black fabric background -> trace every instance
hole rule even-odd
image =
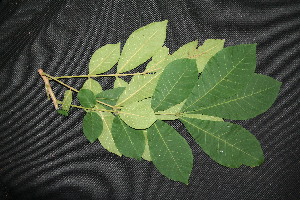
[[[293,200],[300,199],[300,158],[299,137],[300,62],[300,2],[296,0],[226,1],[215,0],[163,1],[144,0],[138,1],[115,0],[109,1],[99,1],[34,0],[30,1],[1,1],[0,6],[0,168],[0,199],[6,200],[17,199],[181,199],[230,199]],[[257,43],[257,67],[256,72],[273,77],[283,83],[278,99],[267,112],[247,121],[236,121],[254,134],[260,140],[265,156],[265,163],[257,168],[244,167],[232,169],[221,166],[213,161],[196,145],[180,122],[176,121],[171,124],[189,141],[194,155],[194,167],[188,185],[169,180],[159,173],[152,163],[113,155],[102,148],[98,142],[91,144],[84,138],[81,128],[83,111],[74,109],[69,117],[59,116],[45,96],[43,83],[36,70],[40,68],[53,75],[73,75],[86,74],[89,60],[93,52],[98,48],[108,43],[125,42],[131,32],[146,24],[165,19],[169,20],[166,44],[172,52],[185,43],[198,39],[200,43],[209,38],[226,39],[226,46],[248,43]],[[104,89],[112,88],[113,78],[101,78],[101,83]],[[65,82],[79,89],[83,83],[84,79],[72,79]],[[55,92],[61,99],[65,89],[61,85],[53,84]]]

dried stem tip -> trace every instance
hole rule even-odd
[[[56,110],[58,109],[58,105],[57,100],[54,94],[50,84],[49,79],[45,76],[43,71],[42,69],[38,69],[38,72],[42,78],[45,84],[45,89],[48,97],[49,96],[50,96],[54,105],[54,106]]]

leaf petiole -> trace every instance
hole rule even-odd
[[[108,74],[92,75],[85,75],[69,76],[63,76],[55,77],[51,76],[51,79],[55,80],[59,79],[74,78],[83,78],[100,77],[113,77],[126,76],[143,75],[144,75],[158,71],[160,68],[156,69],[151,70],[138,73],[134,73],[120,74]],[[49,75],[45,73],[44,74],[50,78],[50,75]]]

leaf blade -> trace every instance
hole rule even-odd
[[[88,78],[83,85],[81,89],[87,89],[93,92],[94,94],[95,95],[101,92],[102,90],[102,88],[98,81],[95,80],[91,78]]]
[[[91,90],[86,89],[82,89],[78,92],[77,97],[80,103],[83,107],[91,108],[95,106],[96,102],[96,98],[94,94]]]
[[[115,117],[113,114],[105,112],[100,112],[98,111],[97,113],[101,118],[103,122],[103,128],[102,132],[98,138],[99,141],[104,148],[110,152],[115,154],[119,156],[123,156],[122,155],[117,148],[115,144],[114,140],[112,136],[112,124]],[[95,107],[98,109],[102,109],[103,107],[98,104]]]
[[[89,74],[92,75],[100,74],[105,72],[112,68],[118,61],[118,60],[120,56],[120,43],[116,43],[118,44],[108,44],[100,48],[94,52],[89,63]]]
[[[164,70],[161,75],[159,79],[152,98],[151,104],[154,111],[158,111],[165,110],[173,106],[182,102],[186,98],[193,88],[195,84],[198,79],[198,72],[195,60],[187,59],[178,59],[168,64],[168,65]]]
[[[209,59],[222,49],[223,49],[225,40],[215,39],[208,39],[204,41],[203,45],[198,47],[198,48],[194,53],[194,54],[189,57],[195,59],[196,59],[198,70],[199,73],[201,73],[209,60]]]
[[[216,99],[225,98],[235,94],[242,88],[243,88],[248,81],[251,77],[255,69],[256,61],[256,45],[252,44],[248,45],[240,45],[229,47],[223,49],[217,53],[209,60],[200,77],[195,87],[194,87],[185,104],[183,107],[184,112],[188,111],[192,111],[196,109],[201,106],[203,102],[215,101]]]
[[[72,103],[72,91],[70,90],[66,90],[64,94],[64,98],[62,104],[62,110],[65,110],[67,112],[69,111],[71,103]]]
[[[84,116],[83,123],[83,132],[86,138],[92,143],[97,140],[97,138],[101,135],[103,128],[103,124],[102,120],[99,115],[95,112],[89,112]]]
[[[142,131],[131,128],[127,126],[118,116],[114,118],[112,126],[112,135],[115,142],[116,146],[120,152],[124,155],[128,157],[134,158],[139,160],[142,156],[145,148],[145,139]]]
[[[156,117],[152,108],[151,107],[151,99],[144,99],[144,100],[137,102],[134,103],[123,107],[119,113],[121,119],[129,126],[135,129],[144,129],[148,128],[156,121]]]
[[[188,180],[193,166],[193,157],[192,152],[188,144],[184,138],[173,128],[167,124],[161,121],[158,121],[154,124],[147,130],[148,134],[148,138],[150,153],[153,162],[157,169],[164,175],[170,179],[188,184]]]
[[[117,68],[117,73],[120,73],[128,71],[138,66],[146,61],[152,57],[156,52],[159,48],[163,46],[166,36],[166,32],[167,20],[164,21],[152,23],[140,28],[132,33],[129,37],[125,44],[123,49],[121,55]]]
[[[258,74],[253,74],[253,76],[244,89],[240,91],[236,94],[227,98],[218,100],[214,102],[208,102],[201,107],[190,113],[199,113],[217,116],[228,119],[237,120],[243,120],[251,118],[256,116],[264,112],[272,105],[276,98],[280,89],[281,83],[270,77]]]
[[[260,165],[264,160],[263,152],[259,143],[255,136],[245,129],[239,125],[226,122],[213,121],[185,118],[180,119],[184,124],[187,129],[193,137],[203,150],[206,153],[214,160],[220,164],[228,167],[235,168],[239,167],[243,164],[252,167]]]

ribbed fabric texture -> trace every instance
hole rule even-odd
[[[296,200],[300,198],[300,121],[300,2],[295,0],[249,1],[192,0],[188,1],[161,1],[155,0],[127,1],[123,0],[101,1],[68,1],[64,0],[22,1],[4,1],[0,2],[0,165],[0,199],[6,200],[25,199],[85,200],[100,199],[141,199],[254,200]],[[192,148],[194,156],[194,165],[189,185],[171,181],[159,173],[151,162],[119,157],[107,151],[97,142],[91,144],[84,138],[81,125],[84,112],[74,108],[69,117],[58,116],[52,104],[46,97],[42,80],[36,70],[42,68],[48,73],[56,76],[87,74],[89,59],[95,50],[108,43],[124,42],[134,30],[149,23],[169,19],[166,44],[172,53],[183,44],[197,39],[201,44],[205,39],[216,38],[226,40],[226,46],[251,43],[257,43],[257,67],[256,72],[273,77],[283,83],[278,99],[268,111],[251,120],[234,122],[243,126],[256,136],[261,143],[265,156],[265,163],[257,168],[244,167],[232,169],[221,166],[210,159],[193,140],[182,124],[178,121],[170,122],[187,140]],[[104,89],[112,88],[114,78],[98,78]],[[78,89],[83,85],[85,79],[69,79],[64,81]],[[58,97],[62,99],[65,88],[53,82],[53,88]]]

